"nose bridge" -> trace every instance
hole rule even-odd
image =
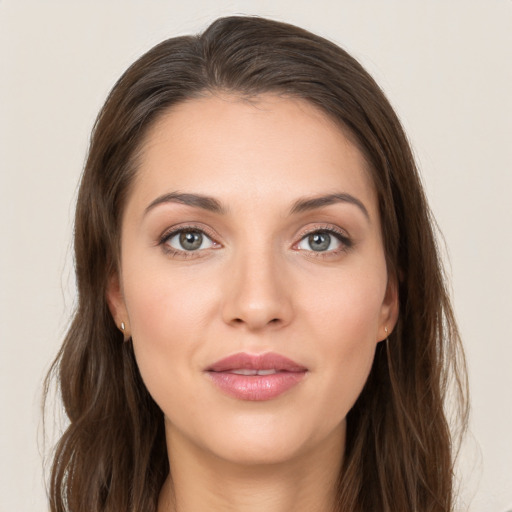
[[[285,324],[290,321],[292,312],[291,303],[285,276],[286,274],[283,260],[277,251],[268,243],[251,244],[244,244],[233,252],[229,275],[225,277],[229,284],[225,298],[223,315],[226,322],[232,324],[242,324],[251,330],[258,330],[270,325],[276,326]]]

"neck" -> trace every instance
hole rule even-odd
[[[193,512],[199,510],[230,512],[254,512],[264,510],[268,512],[326,512],[335,510],[336,486],[341,467],[344,442],[344,427],[342,431],[337,431],[320,446],[316,444],[315,449],[301,454],[291,460],[269,464],[240,464],[222,459],[197,447],[177,433],[168,431],[167,439],[170,464],[170,474],[163,487],[159,501],[158,512]]]

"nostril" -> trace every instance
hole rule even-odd
[[[263,321],[260,325],[261,327],[265,325],[277,325],[281,323],[281,319],[279,318],[274,318],[265,323]],[[246,321],[241,318],[233,318],[231,322],[232,322],[232,325],[240,325],[248,323],[251,323]]]

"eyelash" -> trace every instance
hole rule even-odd
[[[220,246],[220,244],[215,241],[215,235],[210,232],[209,230],[202,226],[194,225],[184,225],[165,231],[159,239],[158,243],[166,254],[172,257],[179,257],[184,258],[197,257],[199,252],[207,251],[209,249],[205,249],[193,251],[188,251],[176,249],[168,245],[167,242],[177,235],[184,232],[197,232],[203,234],[212,241],[215,246]]]
[[[180,250],[169,246],[167,242],[177,235],[181,233],[189,231],[198,232],[209,238],[215,246],[219,247],[221,245],[215,240],[215,236],[209,230],[202,226],[194,225],[186,225],[173,228],[164,232],[159,239],[158,243],[166,254],[172,257],[178,257],[185,258],[196,257],[202,252],[207,251],[211,248],[205,249],[200,249],[193,251]],[[314,234],[327,234],[335,237],[340,242],[341,247],[334,250],[326,251],[315,251],[311,250],[307,251],[308,255],[315,258],[326,258],[336,256],[351,249],[354,245],[352,240],[348,237],[346,233],[330,225],[319,226],[301,233],[298,241],[292,245],[295,249],[305,238]],[[295,250],[300,251],[300,249]]]
[[[314,234],[327,234],[336,238],[340,243],[342,247],[328,251],[315,251],[311,250],[307,251],[308,256],[316,258],[326,258],[339,256],[341,253],[348,252],[353,247],[354,243],[345,232],[331,225],[326,225],[322,226],[315,226],[315,228],[301,232],[299,241],[294,244],[294,248],[296,246],[308,237]]]

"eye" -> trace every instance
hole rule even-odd
[[[331,252],[336,253],[351,246],[349,239],[345,236],[332,230],[318,230],[309,233],[301,239],[297,245],[297,249],[315,252],[319,253],[324,252]]]
[[[168,246],[178,251],[191,252],[211,248],[215,246],[215,242],[202,231],[197,229],[180,229],[167,234],[161,242]]]

